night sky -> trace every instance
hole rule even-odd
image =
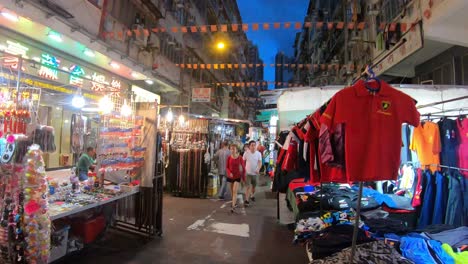
[[[237,0],[241,15],[244,23],[281,22],[303,22],[307,11],[309,0]],[[275,56],[278,51],[282,51],[289,56],[293,55],[293,47],[295,34],[299,30],[291,29],[273,29],[273,25],[270,25],[270,30],[263,30],[261,25],[259,31],[253,31],[249,28],[247,35],[248,39],[252,41],[259,46],[260,56],[266,65],[264,72],[264,79],[268,81],[274,81],[275,77],[275,72],[274,67],[270,67],[269,64],[274,62]]]

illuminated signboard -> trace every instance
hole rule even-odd
[[[85,81],[81,77],[85,75],[85,71],[78,65],[73,65],[69,68],[70,72],[69,83],[78,87],[83,87],[83,82]]]
[[[33,46],[26,45],[17,41],[9,39],[0,34],[0,51],[6,53],[0,55],[0,67],[7,67],[14,70],[18,70],[19,60],[20,57],[30,60],[30,62],[24,62],[21,67],[22,71],[34,76],[55,81],[62,84],[66,84],[99,92],[110,93],[118,95],[122,89],[128,89],[128,83],[124,82],[110,75],[106,75],[92,70],[86,67],[78,65],[76,62],[58,57],[51,53],[46,52]]]
[[[24,58],[28,58],[27,53],[29,49],[19,43],[8,40],[7,40],[5,45],[0,44],[0,50],[13,55],[20,56]],[[7,67],[9,67],[16,70],[18,68],[19,58],[14,56],[6,56],[4,57],[3,58],[3,64]],[[22,67],[22,70],[25,71],[25,67]]]
[[[55,57],[45,53],[44,52],[41,56],[41,61],[42,65],[39,70],[38,73],[41,77],[53,80],[58,80],[58,72],[57,68],[59,67],[60,61]]]
[[[121,85],[121,81],[114,79],[109,83],[104,75],[96,73],[95,73],[91,76],[92,82],[91,81],[92,85],[91,89],[94,91],[101,92],[109,91],[113,94],[118,95],[120,94]]]

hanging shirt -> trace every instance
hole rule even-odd
[[[402,165],[404,163],[411,162],[411,151],[409,147],[410,143],[411,129],[409,125],[405,124],[403,125],[402,126],[402,140],[401,157],[401,161]]]
[[[424,124],[420,124],[415,128],[412,139],[410,147],[411,149],[416,151],[421,165],[424,168],[432,164],[436,164],[429,167],[433,173],[439,169],[436,165],[440,165],[439,154],[441,150],[440,136],[439,129],[438,125],[432,122],[424,122]]]
[[[458,153],[457,149],[458,145],[458,131],[456,121],[450,119],[444,118],[437,123],[439,127],[441,143],[441,153],[440,158],[441,164],[447,166],[458,167]]]
[[[460,168],[468,169],[468,121],[467,117],[462,119],[458,118],[456,121],[459,137],[458,157],[459,161],[458,164]],[[466,177],[468,177],[468,172],[466,171],[459,171]]]
[[[381,80],[379,92],[371,93],[366,87],[366,83],[361,80],[354,85],[340,91],[334,96],[321,118],[321,122],[333,131],[337,124],[345,123],[345,153],[346,175],[350,181],[372,181],[396,179],[400,162],[401,140],[401,126],[404,122],[414,125],[418,124],[420,115],[415,106],[415,101],[409,96],[397,90]]]

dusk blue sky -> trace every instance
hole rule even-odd
[[[298,21],[302,23],[306,14],[309,0],[237,0],[241,15],[244,23],[269,22],[293,22]],[[288,55],[293,55],[293,47],[295,34],[299,30],[291,29],[274,29],[253,31],[250,29],[247,33],[247,38],[259,46],[260,56],[267,65],[264,70],[264,79],[268,81],[274,81],[275,77],[275,72],[274,67],[270,67],[269,64],[274,62],[275,56],[278,51],[282,51]],[[271,24],[270,28],[274,27]]]

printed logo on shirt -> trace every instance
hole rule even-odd
[[[380,108],[377,112],[381,114],[388,115],[393,115],[390,112],[391,106],[391,102],[389,101],[382,101],[380,107]]]

